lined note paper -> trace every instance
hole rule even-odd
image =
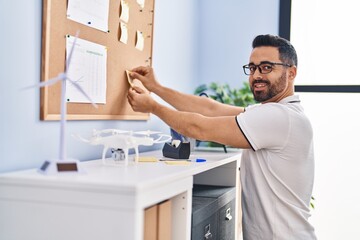
[[[99,30],[106,32],[110,29],[108,27],[109,9],[109,0],[100,0],[102,1],[94,0],[68,0],[67,17],[69,19],[80,23]]]
[[[72,80],[77,82],[95,103],[104,104],[106,103],[106,77],[107,55],[107,50],[105,46],[78,38],[76,42],[76,47],[74,50],[68,72],[68,77]],[[74,87],[69,83],[66,87],[66,97],[68,102],[89,103],[89,100]],[[67,57],[70,52],[74,39],[72,36],[67,36],[66,49]]]

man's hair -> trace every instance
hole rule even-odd
[[[297,66],[298,63],[296,50],[295,49],[291,43],[287,40],[278,36],[268,34],[266,35],[259,35],[253,40],[252,45],[253,49],[257,47],[266,46],[276,47],[278,49],[279,53],[279,57],[281,61],[287,64],[293,65]]]

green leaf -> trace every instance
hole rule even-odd
[[[222,84],[214,82],[211,82],[209,85],[203,84],[196,88],[194,93],[198,95],[203,92],[207,92],[208,96],[217,101],[227,104],[245,107],[256,102],[254,99],[248,82],[244,82],[242,87],[238,89],[239,88],[232,88],[226,83]]]
[[[313,203],[310,203],[311,208],[314,209],[315,209],[315,207]]]

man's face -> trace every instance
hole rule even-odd
[[[259,68],[257,68],[253,75],[249,75],[249,83],[254,96],[255,100],[259,102],[263,102],[274,99],[275,100],[278,95],[280,96],[287,89],[288,85],[286,67],[279,65],[273,65],[270,73],[260,73]],[[257,65],[266,62],[279,63],[283,63],[279,58],[279,54],[277,48],[273,47],[259,47],[252,50],[249,63]]]

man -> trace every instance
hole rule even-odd
[[[297,71],[297,54],[290,42],[277,36],[267,35],[259,35],[253,41],[253,49],[251,53],[249,64],[243,66],[245,74],[249,75],[249,83],[255,98],[260,103],[246,108],[225,105],[210,99],[191,95],[187,95],[163,86],[157,81],[152,69],[147,67],[140,67],[133,69],[132,77],[140,80],[148,90],[156,94],[173,106],[176,110],[163,106],[152,99],[149,94],[138,88],[129,90],[128,99],[132,107],[136,111],[152,113],[156,115],[179,133],[199,140],[212,141],[244,149],[242,155],[240,173],[242,188],[243,232],[244,240],[263,239],[288,240],[293,239],[311,240],[316,238],[313,227],[309,224],[308,219],[310,215],[309,206],[313,185],[314,171],[313,136],[311,124],[304,113],[298,96],[294,95],[294,81]]]

